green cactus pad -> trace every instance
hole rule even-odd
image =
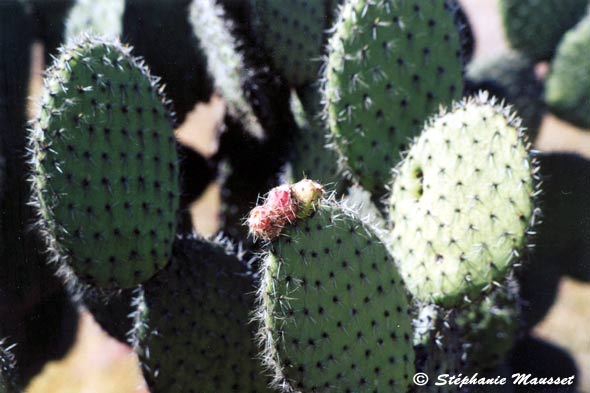
[[[10,351],[10,348],[4,347],[3,344],[4,344],[3,340],[0,340],[0,393],[16,393],[21,391],[16,387],[15,376],[15,362],[14,357]]]
[[[476,298],[495,281],[501,281],[519,259],[519,253],[526,243],[527,233],[533,221],[534,198],[537,184],[534,179],[536,168],[529,154],[529,145],[523,130],[519,128],[520,120],[503,107],[489,101],[486,93],[454,105],[453,110],[434,117],[410,150],[407,157],[401,165],[393,186],[390,209],[390,218],[394,226],[391,236],[393,251],[410,292],[418,299],[448,306],[462,305],[464,297]]]
[[[589,1],[587,0],[499,0],[500,12],[506,35],[511,46],[536,61],[548,60],[552,58],[560,40],[566,31],[575,25],[583,16]]]
[[[535,64],[524,56],[516,52],[507,52],[493,58],[476,60],[468,66],[467,77],[470,83],[469,89],[471,93],[475,93],[479,90],[485,90],[499,99],[503,99],[512,106],[522,120],[522,124],[526,129],[530,140],[534,141],[537,136],[545,110],[545,106],[543,102],[543,83],[535,75]]]
[[[264,375],[262,362],[258,358],[253,325],[249,325],[250,313],[254,306],[255,283],[245,264],[226,249],[225,245],[191,237],[186,237],[176,241],[170,265],[144,285],[144,294],[139,299],[136,330],[134,335],[144,374],[152,392],[270,392],[267,386],[271,379]]]
[[[216,88],[226,101],[229,113],[233,116],[239,118],[247,131],[259,138],[263,137],[263,129],[255,115],[253,110],[245,95],[243,88],[249,76],[250,71],[245,67],[242,55],[237,49],[238,45],[231,32],[231,25],[225,18],[225,14],[222,7],[213,0],[193,0],[190,7],[190,23],[197,38],[199,47],[207,58],[207,67]]]
[[[496,288],[487,296],[475,303],[469,305],[466,309],[460,310],[456,313],[455,322],[460,332],[463,349],[462,359],[468,369],[474,372],[491,369],[501,363],[515,343],[521,322],[520,301],[518,294],[518,286],[515,281],[511,279],[506,282],[505,286]]]
[[[115,41],[87,37],[62,49],[59,57],[47,72],[40,111],[30,134],[31,144],[32,185],[41,225],[54,258],[67,264],[82,281],[104,287],[133,287],[147,279],[167,264],[175,231],[178,200],[178,169],[176,148],[171,119],[162,91],[145,68],[132,57],[128,48]]]
[[[590,129],[590,15],[579,21],[577,26],[567,32],[560,44],[552,64],[552,68],[546,83],[546,92],[545,99],[551,111],[561,118],[583,128]]]
[[[324,31],[329,27],[332,11],[331,0],[297,0],[293,1],[271,0],[252,0],[256,16],[255,27],[264,48],[269,51],[270,60],[274,66],[287,80],[292,86],[302,86],[317,80],[321,64],[322,48],[325,40]]]
[[[343,178],[339,173],[337,162],[338,162],[338,157],[335,151],[327,147],[326,133],[319,119],[312,114],[308,114],[297,96],[294,93],[291,98],[291,106],[299,131],[298,136],[295,140],[294,145],[294,157],[291,163],[293,180],[297,180],[306,177],[320,182],[331,189],[337,189]]]
[[[119,37],[122,31],[122,18],[124,10],[124,0],[103,0],[99,1],[93,0],[77,0],[75,5],[70,10],[65,23],[65,33],[66,43],[84,33],[108,36],[113,38]]]
[[[260,315],[262,340],[266,346],[266,359],[276,376],[276,384],[299,391],[337,391],[406,392],[414,372],[414,353],[412,347],[412,331],[404,285],[386,248],[362,222],[331,202],[323,201],[315,215],[285,228],[282,235],[272,244],[264,262]]]
[[[435,113],[440,104],[447,105],[461,96],[463,90],[461,48],[459,37],[453,18],[444,0],[425,1],[378,1],[354,0],[346,3],[342,10],[329,46],[329,57],[326,68],[325,99],[329,125],[334,141],[343,159],[344,166],[363,187],[374,194],[375,199],[381,197],[392,178],[391,169],[397,164],[411,137],[418,134],[427,118]]]

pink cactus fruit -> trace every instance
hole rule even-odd
[[[287,185],[281,185],[270,190],[265,201],[265,205],[270,209],[278,222],[282,222],[283,226],[286,222],[293,223],[297,216],[297,204],[292,194],[291,186]]]
[[[261,205],[252,209],[247,220],[249,231],[251,236],[265,240],[272,240],[279,236],[284,225],[284,221],[277,220],[274,212],[266,205]]]

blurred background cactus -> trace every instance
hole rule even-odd
[[[588,246],[590,151],[590,21],[588,0],[553,1],[465,0],[242,0],[2,0],[0,10],[0,392],[325,392],[584,392],[590,390],[590,292],[590,250]],[[517,372],[539,377],[575,378],[568,386],[433,386],[439,373],[508,377]],[[411,379],[416,372],[426,373],[432,382],[420,387]]]

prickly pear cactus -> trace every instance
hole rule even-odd
[[[264,48],[269,51],[270,60],[279,73],[283,75],[292,86],[301,86],[313,82],[318,78],[321,62],[322,49],[326,38],[324,33],[330,26],[335,6],[336,0],[300,0],[287,2],[279,0],[251,0],[254,6],[255,18],[254,26]]]
[[[588,4],[587,0],[503,0],[499,2],[501,16],[508,41],[513,48],[523,53],[535,61],[550,60],[553,56],[560,40],[565,32],[576,24],[584,14]]]
[[[551,111],[561,118],[583,128],[590,129],[590,55],[590,14],[580,21],[574,28],[567,32],[560,43],[553,61],[551,71],[547,79],[545,99]]]
[[[406,150],[409,138],[419,133],[425,121],[442,104],[447,105],[461,96],[463,90],[461,48],[459,37],[453,18],[444,0],[428,1],[378,1],[354,0],[346,3],[342,9],[329,44],[324,90],[329,127],[345,169],[378,199],[384,194],[392,176],[391,168],[399,162],[401,152]]]
[[[519,255],[526,244],[527,234],[534,220],[534,200],[537,184],[534,178],[536,170],[535,163],[529,156],[529,144],[518,119],[508,110],[482,94],[454,105],[451,111],[434,117],[410,150],[407,157],[401,165],[393,186],[390,204],[390,217],[393,227],[391,238],[393,252],[400,265],[400,271],[411,293],[418,299],[452,307],[463,304],[464,297],[476,299],[496,281],[501,281],[519,261]]]
[[[253,110],[245,96],[243,88],[247,81],[249,72],[245,67],[243,58],[237,48],[238,44],[231,34],[231,27],[227,21],[222,7],[213,0],[193,0],[190,6],[190,21],[194,32],[198,40],[198,45],[207,58],[207,68],[213,79],[215,87],[224,98],[228,106],[228,112],[233,116],[239,118],[246,129],[253,135],[260,138],[263,136],[263,130],[256,117]]]
[[[189,391],[210,392],[268,392],[269,379],[265,374],[257,354],[253,325],[249,325],[251,310],[254,304],[254,280],[246,265],[227,249],[227,245],[209,242],[199,238],[185,237],[176,241],[171,262],[163,271],[145,283],[142,296],[138,298],[139,304],[134,337],[145,377],[153,392]]]
[[[10,353],[10,348],[2,346],[4,345],[3,340],[0,340],[0,393],[16,393],[20,391],[16,386],[15,377],[15,363],[14,356]]]
[[[521,54],[511,51],[490,59],[485,58],[476,60],[469,65],[467,73],[469,84],[469,93],[474,94],[481,90],[485,90],[497,98],[505,100],[507,105],[511,105],[522,120],[522,125],[526,130],[531,142],[536,139],[545,110],[543,99],[544,84],[535,76],[535,64]]]
[[[520,326],[520,299],[518,295],[518,284],[511,278],[503,286],[495,288],[490,294],[479,301],[469,305],[463,310],[459,310],[455,316],[455,322],[458,329],[462,346],[462,360],[468,370],[475,372],[483,370],[489,370],[499,365],[513,347],[517,337]]]
[[[427,384],[419,388],[418,393],[455,393],[459,390],[454,386],[435,386],[437,376],[444,374],[458,375],[463,368],[464,363],[462,359],[463,351],[458,327],[452,317],[452,313],[432,304],[418,304],[418,313],[413,321],[414,331],[414,347],[416,354],[416,371],[427,375],[429,379]]]
[[[62,49],[60,56],[47,72],[40,110],[30,134],[31,150],[32,185],[41,225],[54,259],[67,264],[82,281],[104,287],[132,287],[152,276],[158,270],[167,264],[175,229],[178,203],[178,179],[177,156],[171,118],[160,88],[149,74],[130,54],[130,49],[115,41],[87,37]]]
[[[261,304],[258,312],[261,323],[261,341],[265,344],[266,361],[275,373],[275,383],[288,391],[351,391],[406,392],[414,371],[414,354],[412,346],[412,331],[404,285],[386,248],[364,223],[331,201],[322,201],[311,217],[296,220],[285,226],[281,234],[271,243],[264,261],[262,284],[260,291]],[[274,209],[267,213],[272,219]]]
[[[89,34],[103,35],[115,38],[120,36],[122,31],[122,19],[125,1],[123,0],[104,0],[100,1],[90,0],[77,0],[75,4],[71,9],[65,23],[65,34],[66,42],[76,39],[79,35],[84,33]]]

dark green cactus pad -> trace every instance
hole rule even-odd
[[[160,76],[166,87],[167,96],[174,102],[174,108],[179,122],[183,122],[186,116],[198,102],[208,102],[213,93],[212,81],[207,72],[207,60],[203,52],[199,50],[189,19],[189,7],[192,0],[125,0],[125,9],[123,17],[123,40],[133,46],[135,54],[143,57],[153,74]]]
[[[534,179],[537,169],[534,161],[529,155],[530,146],[517,118],[508,110],[482,94],[454,105],[453,110],[434,117],[410,150],[407,157],[401,165],[392,189],[390,216],[393,227],[391,238],[393,252],[400,265],[400,271],[411,293],[418,299],[450,307],[463,304],[465,297],[476,299],[496,281],[500,282],[519,261],[534,219],[534,198],[538,182]]]
[[[16,368],[15,361],[13,354],[10,351],[10,347],[4,347],[4,343],[3,340],[0,340],[0,393],[16,393],[21,391],[16,387],[15,366]]]
[[[589,0],[500,0],[500,12],[506,35],[511,46],[515,49],[523,53],[534,61],[550,60],[553,56],[562,36],[581,19],[584,14]]]
[[[453,16],[444,0],[427,1],[412,1],[386,0],[374,1],[359,0],[346,3],[342,10],[329,46],[329,58],[326,66],[325,97],[327,115],[332,136],[343,160],[344,167],[377,199],[383,195],[392,177],[391,169],[397,164],[411,137],[418,134],[427,118],[436,112],[439,105],[450,105],[453,99],[459,99],[463,91],[461,47]]]
[[[265,49],[269,51],[270,60],[279,73],[284,76],[292,86],[301,86],[313,82],[318,79],[325,38],[324,31],[329,28],[332,17],[334,0],[298,0],[292,1],[270,0],[252,0],[255,13],[255,28]]]
[[[419,393],[456,393],[458,390],[456,386],[435,386],[437,377],[442,374],[457,375],[462,372],[464,364],[462,360],[463,350],[459,330],[451,314],[439,307],[432,304],[421,304],[416,307],[419,311],[413,321],[414,329],[414,345],[416,356],[416,371],[426,374],[429,378],[429,382],[424,386],[417,388]]]
[[[327,133],[323,126],[321,121],[317,118],[318,112],[313,112],[310,114],[305,110],[300,100],[296,95],[292,95],[291,100],[291,106],[299,131],[293,147],[294,151],[291,166],[293,179],[309,178],[318,181],[331,189],[339,188],[340,183],[343,181],[343,177],[339,172],[338,163],[338,156],[336,152],[328,147]]]
[[[520,300],[518,293],[518,285],[514,279],[506,280],[505,286],[495,288],[490,294],[479,301],[469,305],[464,310],[458,310],[455,316],[455,322],[460,333],[460,341],[462,345],[462,360],[466,369],[475,372],[492,369],[500,364],[514,345],[521,325]]]
[[[176,240],[170,265],[144,285],[143,296],[139,298],[137,326],[134,335],[144,374],[152,392],[269,392],[268,385],[270,378],[264,375],[262,364],[258,358],[253,325],[249,324],[251,311],[254,306],[255,282],[245,264],[227,249],[226,245],[189,237]]]
[[[535,141],[546,109],[543,100],[544,83],[535,77],[535,64],[521,54],[514,52],[507,52],[494,58],[477,60],[469,65],[467,74],[468,82],[468,94],[474,94],[481,90],[485,90],[498,99],[504,99],[507,104],[511,105],[522,120],[522,125],[526,130],[530,141]]]
[[[547,268],[551,270],[557,270],[581,281],[590,281],[590,206],[587,202],[590,194],[590,160],[576,154],[560,153],[541,153],[539,157],[543,186],[543,192],[541,196],[543,215],[537,231],[535,253],[539,260],[549,259],[544,262],[556,266]],[[543,295],[541,286],[537,291]],[[529,279],[523,275],[524,281]],[[534,281],[529,284],[534,285]]]
[[[259,315],[262,340],[266,346],[266,360],[276,375],[275,383],[288,391],[337,391],[406,392],[414,372],[414,352],[412,346],[412,330],[404,284],[387,249],[367,226],[331,202],[323,201],[315,215],[285,228],[283,234],[272,244],[264,262]]]
[[[102,35],[114,38],[119,37],[122,32],[123,16],[125,0],[103,0],[99,1],[91,0],[78,0],[69,11],[68,16],[65,22],[65,41],[69,42],[77,37],[81,34],[87,34]]]
[[[31,163],[33,174],[34,201],[37,206],[41,225],[54,259],[67,264],[82,281],[108,288],[116,287],[129,288],[143,282],[167,264],[176,227],[176,216],[178,205],[178,162],[171,117],[161,90],[145,68],[130,55],[130,49],[114,41],[106,41],[96,38],[83,38],[78,42],[62,49],[59,57],[47,73],[40,112],[31,131]]]
[[[586,16],[574,28],[567,32],[560,43],[553,61],[551,71],[547,79],[545,99],[551,111],[561,118],[583,128],[590,129],[590,16]]]

